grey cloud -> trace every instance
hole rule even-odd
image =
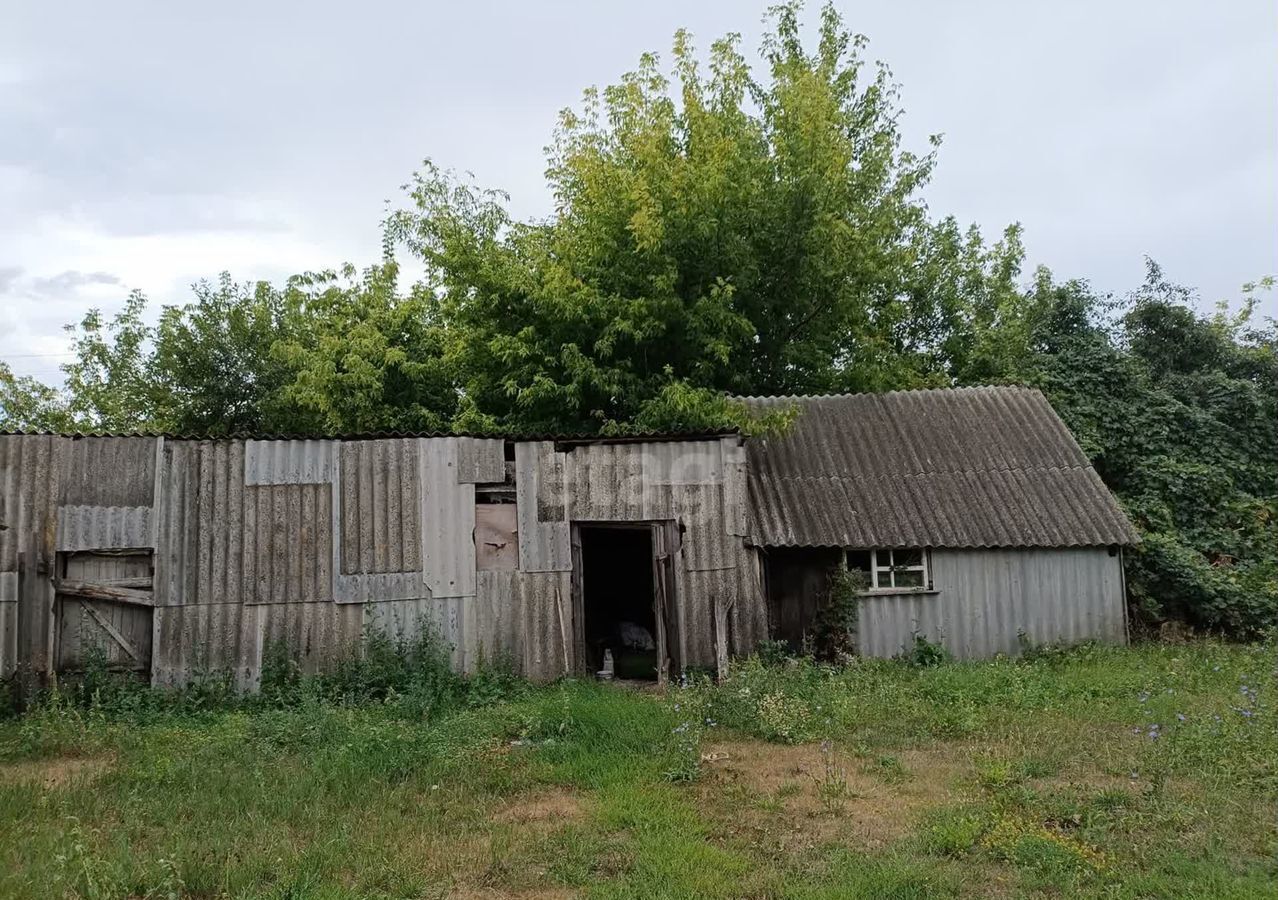
[[[117,285],[122,282],[118,276],[105,272],[83,272],[72,270],[66,270],[54,276],[30,279],[28,290],[30,295],[43,298],[59,296],[74,292],[83,287],[93,285]]]

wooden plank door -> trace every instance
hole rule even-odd
[[[678,553],[680,537],[677,522],[656,522],[652,526],[655,639],[657,655],[657,679],[660,686],[666,686],[671,673],[681,673],[683,668],[678,620],[675,572],[675,563]]]
[[[57,601],[56,669],[60,672],[82,671],[90,658],[101,654],[108,668],[150,674],[152,660],[153,586],[152,556],[149,550],[77,552],[62,554],[58,562],[59,577],[55,582]]]

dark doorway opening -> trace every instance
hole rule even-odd
[[[616,678],[657,680],[658,634],[655,609],[654,552],[651,525],[631,526],[580,526],[582,577],[582,605],[585,666],[589,673],[598,672],[603,666],[605,651],[611,650]]]
[[[842,564],[842,551],[837,548],[768,548],[765,559],[765,572],[772,639],[785,642],[793,652],[801,652],[812,635],[819,612],[829,601],[830,577]]]

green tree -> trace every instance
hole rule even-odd
[[[16,376],[6,363],[0,362],[0,431],[67,431],[75,428],[75,421],[66,406],[66,398],[61,392],[29,376]]]
[[[196,434],[305,430],[311,423],[280,396],[295,374],[273,351],[275,344],[288,338],[290,324],[305,329],[307,324],[290,320],[283,294],[269,283],[238,284],[225,272],[213,283],[202,281],[193,286],[194,300],[183,305],[163,307],[151,336],[152,351],[146,366],[155,399],[154,419],[167,431]]]
[[[517,222],[508,214],[504,195],[461,182],[427,163],[409,188],[413,205],[390,218],[391,233],[426,264],[426,282],[448,324],[445,355],[461,379],[460,425],[528,429],[609,428],[668,424],[664,409],[684,421],[692,403],[702,409],[693,419],[723,422],[720,394],[783,394],[947,383],[969,363],[953,336],[959,322],[993,322],[1010,303],[1022,253],[1016,229],[993,249],[948,221],[933,227],[917,194],[932,172],[934,146],[922,155],[901,148],[897,90],[886,67],[864,63],[864,38],[848,33],[833,6],[824,7],[814,53],[801,40],[798,4],[774,8],[763,44],[763,75],[755,77],[734,34],[713,43],[704,73],[686,32],[675,36],[672,81],[651,53],[617,85],[586,92],[581,109],[563,111],[549,154],[547,175],[557,203],[546,221]]]
[[[278,399],[315,430],[332,433],[390,430],[421,431],[447,430],[457,408],[458,397],[450,363],[444,359],[444,327],[437,322],[437,303],[419,286],[403,296],[396,290],[398,267],[390,261],[358,273],[349,265],[341,271],[291,278],[284,296],[288,322],[287,336],[273,345],[273,358],[286,366],[290,376]]]
[[[131,294],[123,309],[109,319],[93,309],[71,330],[74,359],[63,367],[65,385],[55,389],[0,369],[0,425],[15,429],[158,431],[191,434],[360,432],[382,430],[442,430],[448,427],[457,408],[457,390],[443,355],[443,328],[435,320],[438,303],[420,288],[401,296],[396,287],[398,268],[390,261],[359,272],[349,265],[340,271],[295,276],[279,289],[267,283],[237,284],[225,272],[215,283],[198,282],[191,301],[161,309],[156,325],[147,324],[147,299],[140,293]]]
[[[140,292],[135,290],[128,297],[122,310],[108,321],[96,308],[87,312],[78,324],[67,326],[75,359],[61,367],[65,376],[65,407],[70,418],[79,427],[112,431],[146,430],[162,425],[158,420],[155,386],[148,370],[149,350],[152,330],[143,320],[148,299]]]
[[[1042,387],[1087,452],[1103,479],[1118,495],[1142,532],[1143,542],[1129,557],[1128,578],[1133,603],[1151,621],[1173,618],[1236,635],[1255,634],[1278,623],[1278,367],[1278,338],[1272,320],[1262,325],[1254,322],[1254,294],[1238,313],[1206,316],[1195,311],[1196,295],[1167,281],[1152,262],[1146,283],[1120,306],[1095,297],[1083,283],[1054,284],[1043,274],[1033,291],[1040,314],[1027,354],[1017,362],[1008,377]]]

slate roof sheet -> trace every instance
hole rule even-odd
[[[1121,508],[1041,392],[1021,387],[978,387],[805,397],[743,397],[752,410],[763,412],[798,404],[802,413],[785,436],[751,438],[748,455],[752,540],[762,546],[922,547],[950,548],[1091,546],[1136,543],[1137,536]]]

